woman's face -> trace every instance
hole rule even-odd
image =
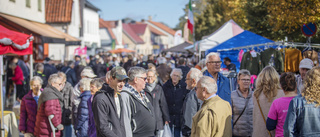
[[[180,72],[176,71],[174,71],[171,76],[173,84],[174,83],[178,83],[180,81],[181,77],[181,76]]]
[[[91,84],[90,85],[91,94],[93,95],[98,91],[99,91],[100,88],[97,88],[95,85]]]
[[[35,80],[31,82],[31,89],[35,95],[37,95],[41,88],[41,84],[40,81],[36,80]]]

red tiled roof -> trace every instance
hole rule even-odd
[[[128,24],[134,32],[138,35],[143,35],[145,32],[147,25],[148,24]]]
[[[46,0],[45,3],[46,17],[46,22],[49,23],[67,23],[71,22],[72,9],[73,1],[74,0]]]
[[[153,27],[149,25],[149,28],[152,33],[159,35],[164,35],[165,37],[165,34]]]
[[[167,26],[159,22],[156,22],[148,20],[148,22],[149,22],[154,25],[167,32],[172,35],[175,35],[175,31]]]
[[[133,41],[137,44],[143,44],[144,42],[132,29],[128,24],[123,23],[122,25],[124,33]]]
[[[112,30],[112,28],[110,24],[111,22],[115,22],[113,21],[104,21],[104,20],[100,18],[99,21],[99,28],[107,28],[108,31],[111,36],[111,38],[115,40],[116,44],[118,44],[118,41],[114,34]]]

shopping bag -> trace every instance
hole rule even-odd
[[[169,124],[165,124],[164,129],[163,136],[161,137],[173,137],[171,130],[169,126]]]

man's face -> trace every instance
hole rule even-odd
[[[80,61],[82,59],[79,57],[75,57],[76,62],[77,61]]]
[[[64,88],[66,83],[66,79],[63,79],[62,82],[62,90]]]
[[[147,73],[147,82],[150,84],[154,83],[155,79],[156,81],[156,77],[154,73],[155,72],[151,72],[151,71]]]
[[[116,78],[113,79],[112,77],[108,80],[110,80],[110,87],[114,89],[116,92],[120,92],[124,86],[125,85],[125,81],[127,80],[123,79],[125,80],[119,80]]]
[[[299,68],[299,72],[301,76],[302,80],[304,80],[307,72],[310,70],[306,68]]]
[[[239,88],[242,89],[248,89],[250,86],[250,76],[248,75],[240,75],[240,77],[238,79]]]
[[[186,82],[187,86],[186,89],[190,90],[194,88],[195,84],[194,86],[193,80],[194,79],[190,78],[190,74],[192,73],[189,72],[186,77],[185,84]]]
[[[174,83],[178,83],[181,78],[181,74],[177,71],[174,71],[171,76],[173,84]]]
[[[211,56],[208,58],[208,62],[206,64],[207,68],[210,74],[211,73],[218,73],[220,70],[221,66],[221,62],[220,57],[216,56]]]
[[[145,73],[141,74],[140,76],[136,77],[137,79],[137,89],[135,89],[139,92],[142,91],[145,87],[147,78],[147,74]]]

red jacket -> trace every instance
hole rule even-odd
[[[25,95],[22,99],[20,109],[20,116],[19,129],[20,131],[24,131],[27,133],[34,133],[34,129],[36,120],[37,110],[37,104],[35,100],[32,95],[32,90],[30,90],[28,94]]]
[[[57,127],[60,123],[61,125],[61,120],[62,112],[61,107],[59,101],[59,99],[51,99],[53,100],[49,100],[41,104],[38,110],[38,112],[36,118],[36,122],[34,135],[37,137],[53,137],[52,132],[48,118],[49,115],[54,115],[54,117],[52,120],[54,127]],[[61,136],[61,132],[58,130],[56,130],[55,133],[56,137],[60,137]]]
[[[21,68],[17,65],[14,71],[16,71],[14,73],[14,77],[12,77],[12,79],[16,85],[22,85],[23,84],[22,81],[24,81],[23,72]]]

